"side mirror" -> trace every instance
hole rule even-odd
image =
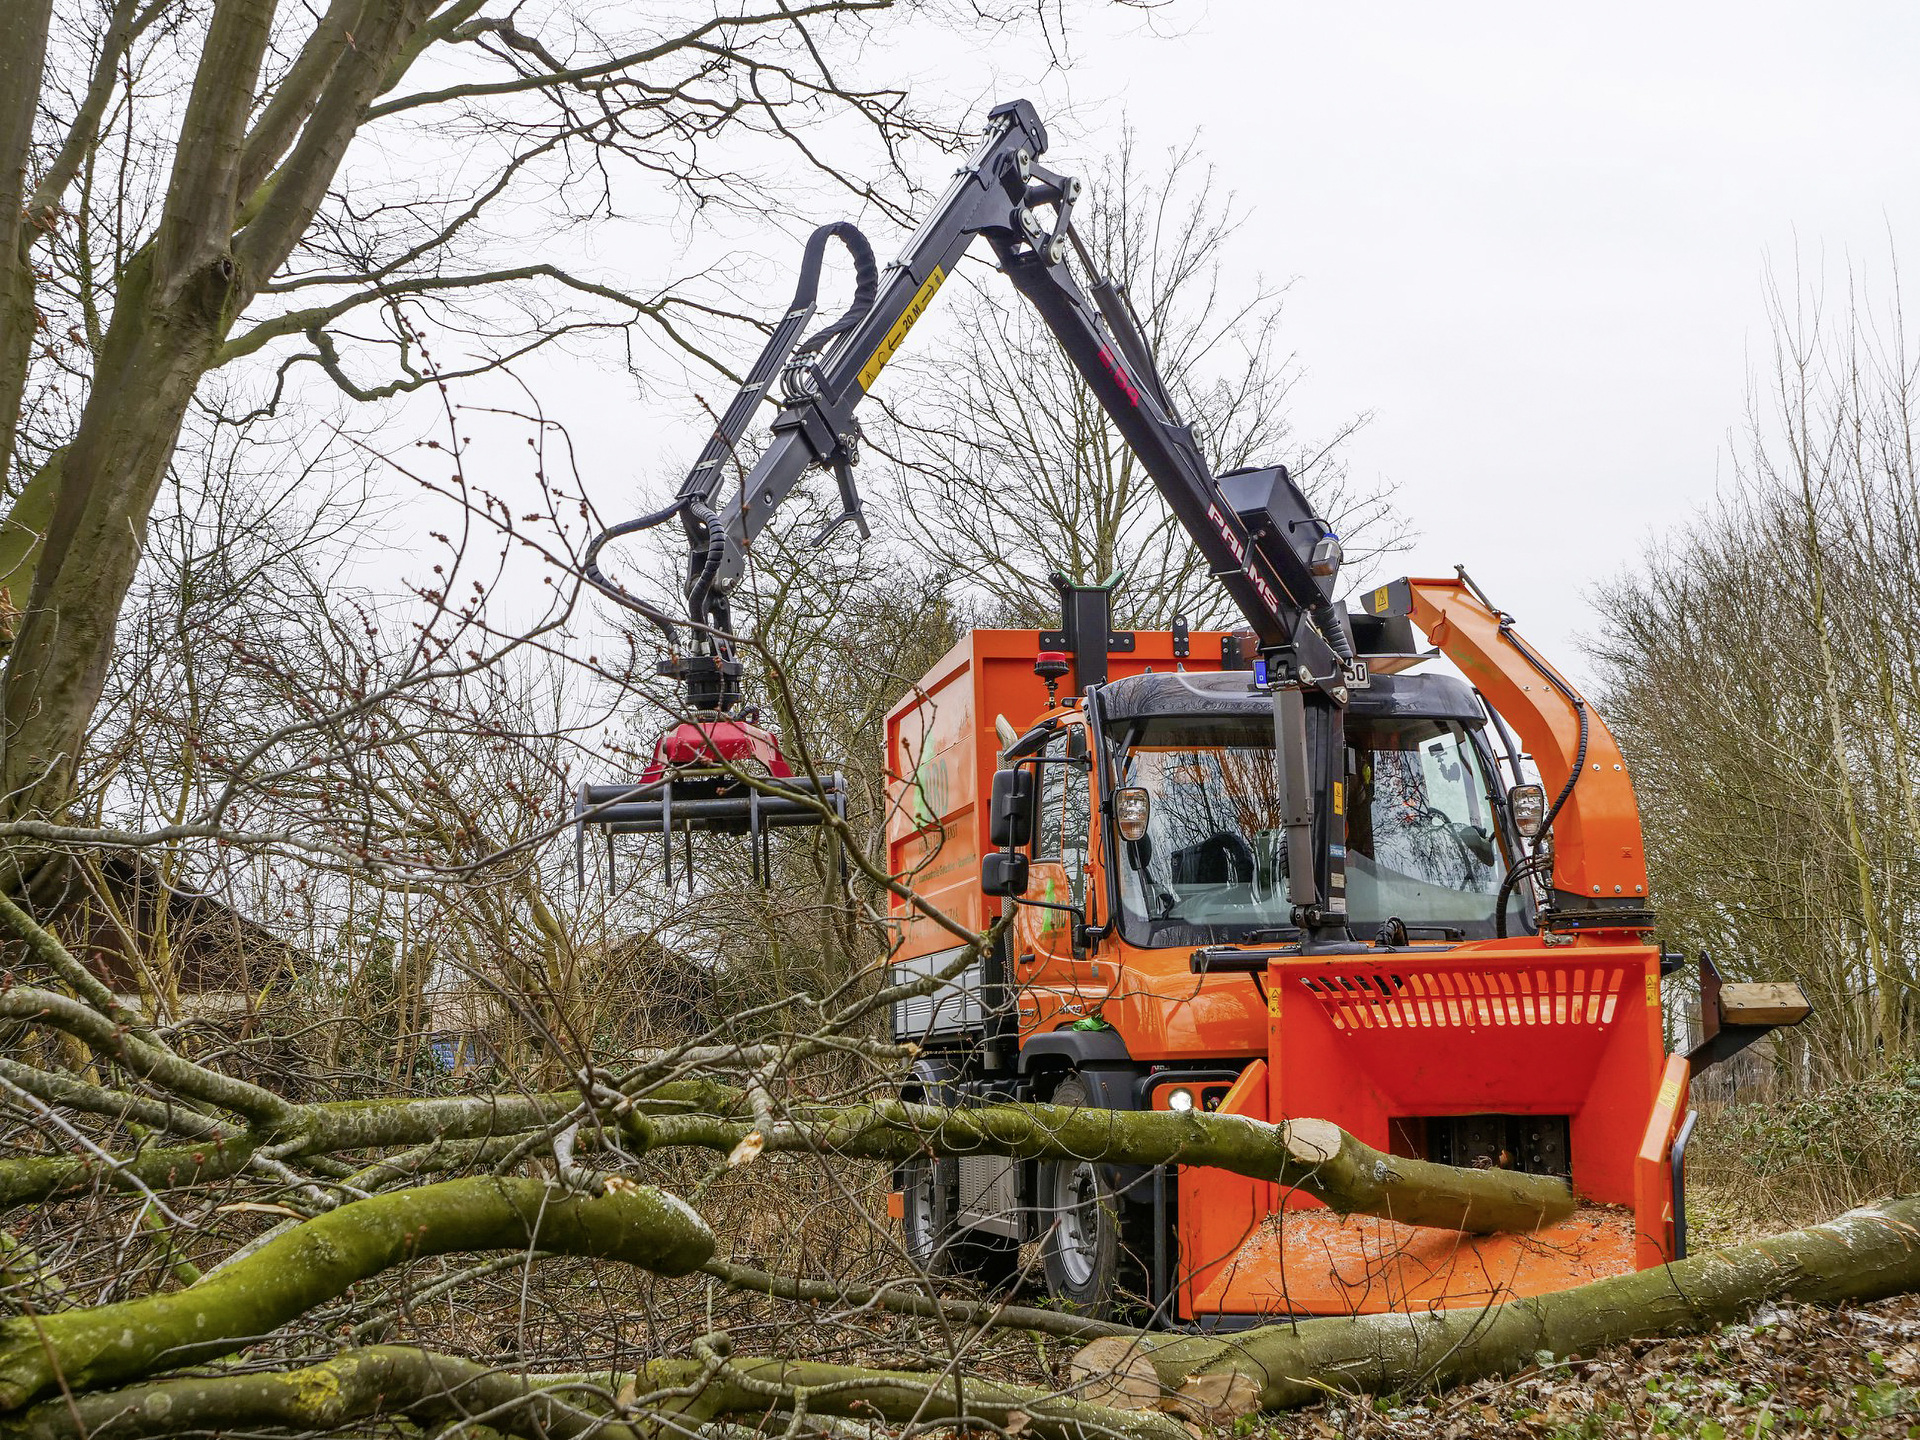
[[[1151,797],[1149,791],[1139,785],[1115,788],[1111,802],[1116,828],[1121,838],[1130,844],[1138,842],[1146,836],[1149,826],[1151,811]]]
[[[992,780],[989,810],[989,839],[996,848],[1010,849],[1026,845],[1031,841],[1034,803],[1034,778],[1031,768],[1011,767],[996,770]]]
[[[1507,799],[1514,826],[1524,838],[1532,839],[1538,835],[1545,820],[1546,802],[1544,789],[1536,784],[1520,784],[1508,790]]]
[[[985,895],[1003,897],[1017,897],[1025,894],[1029,883],[1029,859],[1025,854],[1015,851],[989,853],[981,863],[981,889]]]

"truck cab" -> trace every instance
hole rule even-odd
[[[961,1157],[902,1166],[895,1203],[919,1261],[990,1278],[1036,1241],[1052,1296],[1094,1314],[1146,1309],[1168,1323],[1246,1323],[1264,1317],[1487,1303],[1657,1263],[1675,1253],[1673,1147],[1684,1106],[1662,1048],[1658,958],[1641,905],[1551,926],[1554,890],[1530,855],[1544,796],[1526,781],[1515,731],[1467,680],[1421,666],[1409,635],[1352,618],[1369,666],[1345,706],[1344,813],[1346,942],[1303,944],[1288,897],[1273,700],[1229,632],[1110,632],[1100,680],[1058,691],[1057,633],[975,630],[889,716],[892,869],[929,903],[973,933],[1006,918],[995,945],[969,964],[951,929],[898,904],[892,977],[921,989],[893,1006],[894,1037],[921,1047],[908,1097],[963,1104],[1013,1098],[1124,1109],[1200,1107],[1257,1121],[1327,1118],[1388,1154],[1568,1176],[1585,1205],[1552,1234],[1474,1237],[1328,1213],[1307,1197],[1217,1171]],[[1581,753],[1614,766],[1610,739]]]

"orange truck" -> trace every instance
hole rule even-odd
[[[914,908],[897,908],[895,1031],[923,1048],[910,1093],[966,1105],[1010,1096],[1123,1110],[1198,1107],[1259,1120],[1321,1117],[1388,1153],[1567,1176],[1588,1208],[1550,1231],[1476,1239],[1373,1219],[1342,1221],[1293,1192],[1200,1170],[962,1158],[906,1166],[896,1205],[923,1262],[990,1272],[1028,1239],[1043,1244],[1048,1285],[1059,1299],[1096,1312],[1138,1295],[1169,1323],[1482,1303],[1662,1261],[1685,1247],[1681,1174],[1689,1071],[1745,1044],[1794,1008],[1703,978],[1708,1034],[1688,1056],[1664,1055],[1658,954],[1634,795],[1614,739],[1584,700],[1465,579],[1397,581],[1340,604],[1341,539],[1283,465],[1215,471],[1177,406],[1131,304],[1073,226],[1083,184],[1044,163],[1049,136],[1032,104],[993,107],[977,149],[885,272],[857,227],[833,222],[809,238],[796,291],[671,505],[603,531],[582,557],[585,581],[660,631],[684,705],[639,775],[576,793],[581,864],[587,827],[661,837],[671,879],[675,837],[701,829],[744,835],[762,873],[773,829],[845,817],[844,787],[789,759],[749,705],[731,600],[758,535],[810,471],[833,475],[841,511],[818,539],[867,524],[855,479],[861,402],[954,270],[981,244],[1046,326],[1248,628],[1114,632],[1107,589],[1062,582],[1059,631],[974,631],[889,716],[890,865],[922,898],[975,933],[1008,921],[982,959]],[[601,570],[609,543],[672,522],[687,538],[683,612],[673,615]],[[853,297],[845,313],[809,335],[829,246],[852,262]],[[779,412],[736,492],[723,494],[750,423],[772,397]],[[1416,630],[1465,677],[1420,672]]]
[[[1574,1218],[1528,1235],[1474,1236],[1329,1213],[1310,1197],[1215,1170],[964,1157],[901,1166],[894,1205],[919,1263],[991,1277],[1025,1241],[1039,1241],[1051,1294],[1095,1314],[1144,1300],[1165,1322],[1227,1324],[1283,1314],[1340,1314],[1470,1305],[1557,1289],[1677,1258],[1685,1248],[1683,1168],[1690,1068],[1765,1032],[1736,1008],[1694,1057],[1667,1054],[1640,824],[1622,754],[1601,718],[1464,578],[1402,580],[1363,595],[1347,616],[1369,680],[1345,706],[1346,928],[1365,942],[1305,948],[1287,897],[1272,700],[1245,661],[1246,636],[1217,632],[1106,630],[1103,593],[1062,585],[1069,625],[1060,631],[973,630],[888,715],[889,865],[926,903],[977,932],[1011,909],[998,945],[967,967],[950,931],[897,901],[894,980],[944,979],[892,1007],[895,1037],[922,1047],[909,1096],[960,1105],[1007,1097],[1134,1110],[1199,1108],[1261,1120],[1319,1116],[1389,1154],[1568,1177],[1583,1204]],[[1022,894],[987,894],[1009,851],[1026,862]],[[1459,674],[1421,664],[1437,650]],[[1550,819],[1551,851],[1534,849]]]

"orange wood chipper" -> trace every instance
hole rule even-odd
[[[974,630],[889,715],[890,867],[933,903],[977,929],[1013,905],[1002,944],[932,994],[895,1005],[895,1036],[922,1044],[916,1095],[960,1104],[1001,1096],[1134,1108],[1200,1108],[1264,1120],[1318,1116],[1388,1154],[1569,1177],[1582,1206],[1575,1217],[1529,1234],[1476,1236],[1331,1214],[1310,1197],[1220,1171],[964,1157],[903,1166],[897,1207],[922,1263],[992,1275],[1025,1239],[1040,1240],[1049,1290],[1060,1300],[1104,1312],[1123,1294],[1147,1300],[1175,1323],[1486,1304],[1665,1262],[1685,1252],[1684,1169],[1690,1074],[1806,1009],[1761,987],[1727,987],[1694,1054],[1665,1054],[1660,981],[1672,962],[1654,946],[1638,810],[1618,745],[1585,701],[1464,578],[1403,580],[1366,594],[1348,619],[1369,679],[1346,703],[1344,777],[1330,803],[1345,813],[1346,931],[1360,939],[1304,945],[1288,899],[1272,709],[1232,633],[1104,630],[1105,594],[1068,589],[1063,632]],[[945,972],[959,953],[951,933],[900,907],[897,978]],[[1027,861],[1023,893],[996,898],[981,887],[982,864],[1011,851]],[[1415,628],[1465,676],[1421,672]]]
[[[974,961],[949,930],[897,901],[895,1034],[922,1047],[908,1094],[959,1105],[1023,1098],[1122,1110],[1196,1108],[1264,1120],[1317,1116],[1389,1154],[1566,1176],[1585,1205],[1575,1218],[1529,1234],[1482,1237],[1332,1215],[1305,1196],[1210,1170],[964,1157],[907,1164],[893,1200],[921,1263],[990,1274],[1037,1240],[1053,1295],[1094,1312],[1139,1298],[1167,1323],[1228,1324],[1254,1317],[1481,1304],[1661,1262],[1685,1250],[1683,1170],[1689,1075],[1805,1011],[1803,998],[1703,978],[1706,1035],[1686,1056],[1665,1054],[1658,952],[1635,796],[1614,738],[1580,695],[1466,579],[1401,580],[1340,604],[1341,541],[1282,465],[1215,472],[1176,406],[1122,287],[1101,273],[1072,223],[1081,183],[1042,164],[1048,135],[1030,104],[995,106],[981,143],[895,263],[882,272],[854,226],[823,225],[808,242],[796,293],[672,505],[601,534],[584,560],[587,580],[661,630],[685,703],[642,774],[579,791],[579,824],[690,841],[699,830],[745,833],[762,870],[772,830],[845,815],[840,781],[793,764],[745,700],[731,601],[755,538],[810,469],[833,475],[842,513],[819,537],[867,523],[855,480],[861,401],[957,265],[978,241],[1036,310],[1246,621],[1233,631],[1113,631],[1110,590],[1057,578],[1063,616],[1057,632],[974,630],[889,715],[889,864],[918,895],[978,932],[1011,910],[997,946]],[[687,536],[684,614],[672,615],[608,578],[598,560],[608,542],[677,519]],[[853,259],[854,300],[842,316],[807,336],[829,241]],[[772,436],[729,497],[722,482],[760,405],[775,400]],[[1418,634],[1459,673],[1424,671]]]

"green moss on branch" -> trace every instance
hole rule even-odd
[[[623,1187],[598,1198],[561,1194],[538,1180],[485,1178],[450,1181],[360,1200],[309,1220],[189,1289],[48,1316],[15,1318],[0,1325],[0,1410],[17,1408],[59,1384],[76,1391],[133,1380],[160,1368],[204,1361],[232,1351],[402,1260],[452,1252],[520,1248],[617,1259],[668,1275],[688,1274],[712,1256],[713,1238],[703,1221],[678,1198],[643,1187]]]
[[[249,1137],[238,1137],[135,1152],[115,1165],[93,1155],[23,1158],[0,1161],[0,1210],[86,1191],[101,1183],[132,1188],[135,1180],[151,1191],[205,1184],[224,1179],[244,1170],[258,1147]]]
[[[1177,1391],[1195,1375],[1238,1371],[1258,1382],[1260,1406],[1271,1409],[1315,1403],[1330,1387],[1373,1393],[1452,1384],[1524,1369],[1543,1350],[1558,1356],[1585,1354],[1626,1338],[1699,1332],[1743,1318],[1765,1302],[1783,1300],[1820,1304],[1869,1300],[1920,1289],[1920,1197],[1909,1196],[1856,1210],[1825,1224],[1701,1254],[1669,1265],[1501,1305],[1413,1315],[1397,1314],[1291,1322],[1244,1331],[1232,1337],[1152,1337],[1147,1354],[1164,1387]]]
[[[1572,1214],[1575,1203],[1566,1182],[1555,1178],[1439,1165],[1379,1153],[1328,1122],[1308,1120],[1275,1125],[1241,1117],[1200,1112],[1132,1111],[1044,1105],[1004,1105],[955,1110],[888,1100],[866,1105],[806,1110],[762,1133],[747,1121],[700,1115],[629,1118],[628,1131],[648,1147],[695,1146],[731,1152],[751,1133],[759,1133],[766,1150],[899,1160],[922,1154],[994,1154],[1033,1159],[1074,1158],[1122,1164],[1206,1166],[1298,1188],[1341,1212],[1382,1215],[1407,1223],[1483,1233],[1532,1230]]]
[[[626,1440],[685,1433],[702,1423],[735,1415],[755,1418],[802,1404],[813,1415],[928,1423],[974,1418],[1001,1429],[1026,1430],[1042,1440],[1188,1440],[1188,1432],[1169,1415],[1131,1413],[1018,1386],[847,1366],[767,1360],[658,1360],[633,1372],[538,1375],[510,1373],[412,1347],[379,1346],[346,1351],[326,1361],[291,1372],[183,1377],[108,1392],[51,1400],[0,1423],[0,1440],[156,1440],[181,1433],[272,1428],[296,1431],[331,1430],[379,1416],[399,1416],[423,1425],[485,1414],[488,1428],[530,1440]],[[602,1397],[631,1394],[633,1419],[618,1419]]]

